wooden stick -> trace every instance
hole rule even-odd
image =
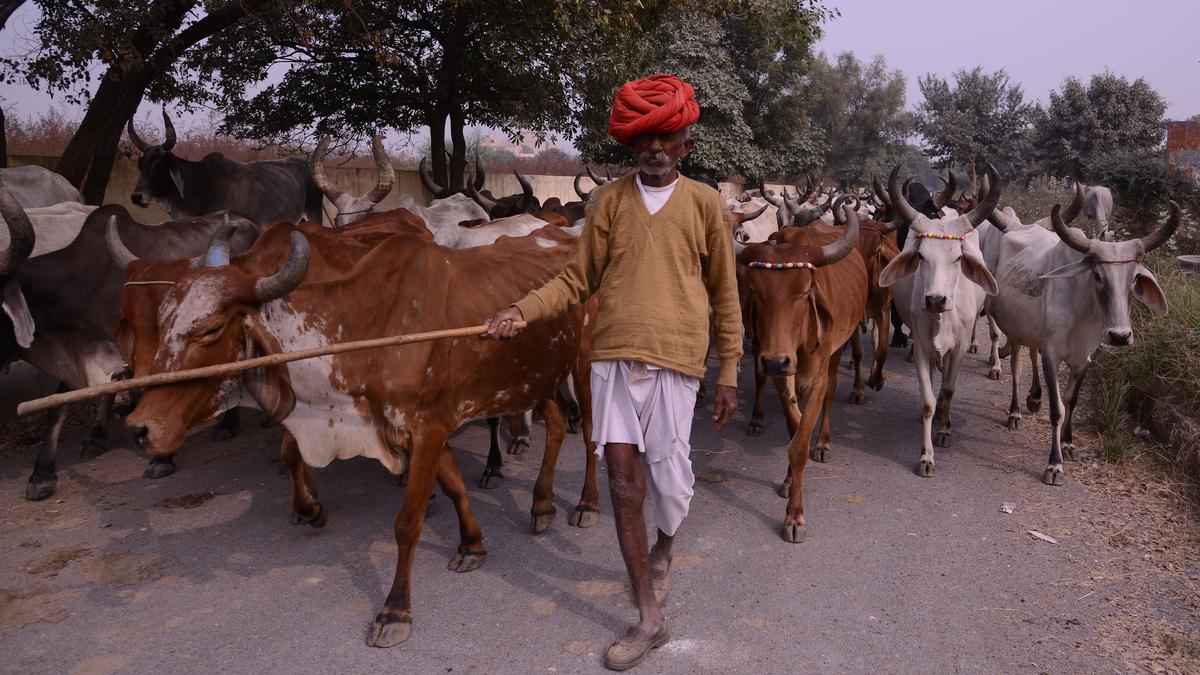
[[[486,324],[467,327],[339,343],[292,352],[285,352],[234,362],[178,371],[166,372],[102,384],[52,395],[20,403],[17,408],[18,415],[22,416],[46,410],[75,402],[135,389],[228,375],[257,368],[341,353],[396,346],[436,340],[475,336],[486,334]],[[523,321],[516,321],[513,326],[523,329],[527,324]]]

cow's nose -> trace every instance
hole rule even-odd
[[[924,296],[924,303],[926,311],[939,312],[945,311],[947,303],[947,296],[941,295],[929,294]]]
[[[786,375],[790,367],[791,358],[787,356],[774,357],[768,356],[762,356],[761,360],[763,371],[766,375]]]
[[[138,449],[146,452],[146,448],[148,440],[148,428],[144,426],[130,428],[130,432],[133,438],[134,442]]]
[[[1109,344],[1115,346],[1126,346],[1130,344],[1132,340],[1132,331],[1130,330],[1121,331],[1115,330],[1110,330],[1107,332]]]
[[[144,206],[148,203],[143,193],[139,192],[132,192],[130,198],[131,202],[139,206]]]

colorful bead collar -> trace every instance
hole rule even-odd
[[[774,263],[756,261],[748,263],[747,267],[755,269],[787,269],[804,268],[812,270],[817,268],[813,264],[806,262],[796,262]]]
[[[948,234],[938,233],[934,233],[918,233],[916,238],[923,239],[959,240],[963,240],[965,238],[961,235]]]

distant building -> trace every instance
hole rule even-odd
[[[1168,126],[1167,141],[1167,161],[1169,166],[1177,168],[1185,172],[1194,180],[1200,181],[1200,122],[1171,121]]]
[[[501,151],[510,153],[519,158],[533,158],[548,149],[558,147],[554,141],[549,139],[540,146],[535,146],[535,135],[530,133],[521,133],[520,143],[514,143],[505,135],[490,135],[480,141],[481,149],[489,151]]]

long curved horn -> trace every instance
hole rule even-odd
[[[956,179],[952,170],[948,170],[949,177],[948,181],[939,176],[939,180],[942,180],[946,185],[942,192],[933,197],[933,203],[939,210],[943,208],[952,201],[954,193],[957,189]]]
[[[857,214],[844,205],[840,205],[845,211],[844,215],[847,225],[841,237],[836,241],[821,247],[820,265],[826,265],[834,263],[846,257],[856,246],[859,240],[860,222]]]
[[[164,124],[164,128],[165,140],[161,147],[163,151],[171,151],[175,145],[177,140],[176,131],[164,106],[162,113]]]
[[[1069,224],[1082,212],[1085,198],[1085,192],[1082,184],[1076,181],[1074,196],[1072,201],[1063,212],[1062,216],[1064,223]]]
[[[316,185],[330,201],[335,203],[344,193],[333,186],[325,175],[323,162],[331,139],[328,135],[324,135],[319,141],[315,149],[309,157],[309,167],[313,180]]]
[[[994,209],[991,213],[988,218],[992,225],[1001,231],[1006,232],[1017,229],[1019,226],[1015,218],[1011,218],[1002,210],[998,209]]]
[[[760,195],[770,204],[778,209],[782,209],[785,208],[785,202],[776,196],[768,195],[767,191],[763,182],[760,181],[757,187],[760,192]]]
[[[740,213],[734,212],[733,216],[738,225],[746,222],[754,220],[761,216],[767,209],[768,205],[764,204],[755,211],[747,213]]]
[[[986,176],[989,180],[987,194],[976,208],[970,211],[966,215],[972,227],[977,227],[985,221],[994,211],[999,201],[1003,191],[1003,181],[995,167],[989,162],[986,166]]]
[[[888,184],[888,195],[890,199],[890,206],[894,206],[895,210],[900,217],[910,222],[915,221],[919,215],[915,208],[908,202],[903,193],[899,178],[899,173],[904,163],[898,163],[890,174]]]
[[[302,233],[293,231],[291,235],[291,245],[289,255],[280,271],[271,276],[258,279],[255,283],[255,300],[261,304],[283,297],[297,287],[303,280],[306,274],[309,261],[310,249],[306,238]]]
[[[877,176],[873,175],[872,178],[872,188],[876,196],[883,205],[887,208],[891,209],[891,202],[886,190],[882,186]]]
[[[133,118],[130,118],[127,123],[127,134],[130,140],[140,152],[146,152],[151,146],[140,137],[135,130],[133,120]]]
[[[468,195],[474,201],[491,216],[493,212],[499,205],[497,202],[486,197],[480,193],[473,183],[468,183],[467,189]]]
[[[840,226],[845,224],[846,220],[843,214],[843,207],[853,201],[857,202],[856,199],[849,195],[844,195],[837,198],[833,206],[834,220],[834,224]],[[857,209],[857,205],[853,208]]]
[[[802,194],[798,186],[797,188],[798,200],[798,204],[802,204],[808,201],[812,197],[817,185],[817,181],[809,174],[805,174],[805,188]]]
[[[516,178],[522,189],[521,211],[525,213],[531,213],[537,210],[538,206],[535,199],[533,189],[531,185],[523,175],[514,170]]]
[[[477,153],[476,156],[475,177],[474,182],[476,190],[482,190],[484,186],[484,182],[486,177],[486,173],[480,157]]]
[[[204,267],[215,267],[226,266],[230,264],[231,248],[231,239],[236,229],[230,222],[230,218],[227,213],[224,217],[222,226],[213,232],[204,260]]]
[[[129,264],[140,259],[128,249],[121,238],[118,230],[117,217],[114,215],[109,218],[106,229],[106,241],[111,256],[118,266],[123,270],[127,269]]]
[[[1051,214],[1051,223],[1054,230],[1061,240],[1073,249],[1082,253],[1087,254],[1090,248],[1090,242],[1088,238],[1080,232],[1070,229],[1063,221],[1061,217],[1059,204],[1055,204],[1052,209]]]
[[[0,250],[0,275],[9,275],[31,255],[36,243],[36,234],[31,222],[24,210],[7,189],[0,183],[0,212],[7,224],[10,237],[9,246],[5,249]]]
[[[589,195],[591,193],[584,193],[580,187],[580,181],[584,174],[583,170],[576,174],[573,184],[574,189],[578,197],[584,202],[588,201]]]
[[[588,176],[597,186],[601,186],[605,184],[611,180],[611,173],[609,180],[602,179],[595,175],[592,171],[589,165],[584,165]]]
[[[1181,211],[1179,205],[1174,201],[1169,201],[1171,213],[1166,224],[1162,226],[1150,234],[1140,239],[1143,254],[1151,251],[1162,245],[1170,238],[1180,225],[1181,219]]]
[[[365,197],[374,204],[378,204],[385,198],[392,188],[395,176],[394,170],[383,146],[382,135],[376,134],[372,140],[372,149],[379,173],[376,186]]]
[[[818,207],[817,210],[820,215],[823,215],[830,210],[830,209],[834,204],[834,199],[832,194],[829,194],[825,202]]]
[[[429,175],[426,163],[428,158],[422,157],[418,167],[418,171],[419,177],[425,189],[431,193],[434,198],[438,198],[446,193],[445,189],[437,184]]]

